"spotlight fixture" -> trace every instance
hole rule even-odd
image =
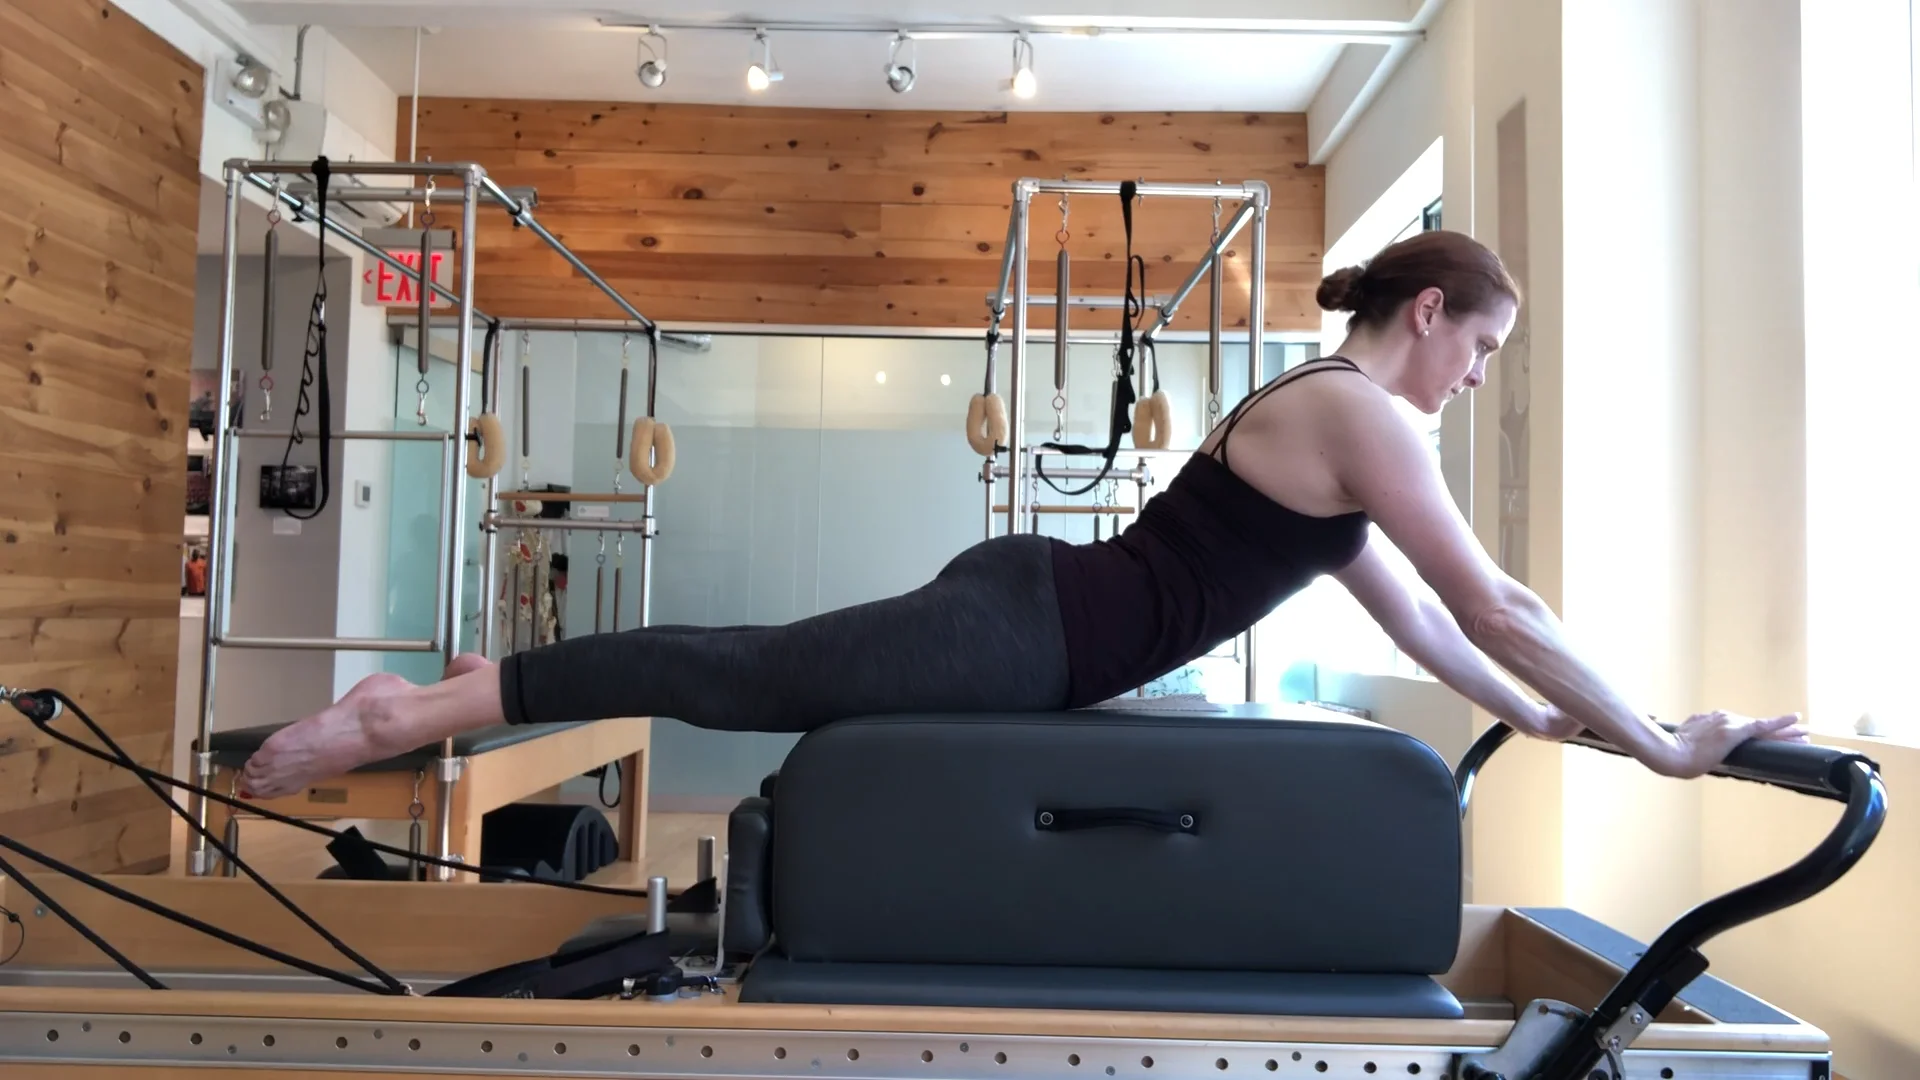
[[[639,38],[639,48],[644,58],[638,65],[636,71],[637,79],[647,88],[658,88],[667,81],[667,41],[655,28],[649,28],[648,32]],[[650,41],[658,41],[657,50]]]
[[[749,66],[747,73],[747,84],[750,91],[757,92],[765,91],[771,84],[782,80],[784,75],[774,64],[770,43],[764,31],[756,31],[755,40],[760,50],[760,59]]]
[[[1030,41],[1023,32],[1015,38],[1013,46],[1014,72],[1011,82],[1011,89],[1014,95],[1023,99],[1030,99],[1036,94],[1037,84],[1032,65],[1033,59],[1033,49]]]
[[[885,71],[886,82],[895,93],[904,93],[912,89],[916,79],[917,48],[903,30],[894,40],[890,48],[888,61]],[[903,45],[907,46],[910,54],[909,61],[905,63],[900,62],[900,53]]]
[[[245,99],[260,99],[270,87],[271,79],[271,72],[266,66],[250,56],[240,55],[235,62],[237,69],[231,79],[231,86],[234,92]]]

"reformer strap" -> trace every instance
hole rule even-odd
[[[636,983],[677,970],[669,948],[670,935],[641,933],[571,952],[563,948],[550,955],[506,965],[475,974],[430,991],[426,996],[477,998],[583,999],[621,993],[631,980]]]
[[[1100,472],[1083,487],[1072,490],[1063,488],[1045,475],[1042,459],[1036,458],[1035,469],[1037,476],[1063,495],[1078,495],[1091,491],[1106,479],[1113,466],[1123,437],[1132,430],[1131,413],[1138,396],[1134,386],[1135,327],[1142,310],[1146,287],[1145,259],[1133,252],[1133,206],[1137,190],[1136,181],[1123,181],[1120,186],[1127,270],[1120,341],[1116,354],[1117,367],[1111,402],[1108,442],[1104,447],[1055,442],[1041,443],[1043,447],[1072,455],[1098,455],[1104,460]],[[1058,298],[1060,309],[1065,310],[1066,298]],[[1138,274],[1138,293],[1136,289],[1136,269]]]

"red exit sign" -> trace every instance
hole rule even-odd
[[[363,273],[362,301],[369,304],[396,307],[417,307],[420,300],[418,274],[422,255],[420,230],[402,229],[369,229],[362,236],[412,272],[404,272],[383,260],[373,259]],[[454,256],[451,230],[433,230],[429,244],[429,275],[434,284],[450,290],[454,275]],[[435,293],[431,302],[431,307],[444,308],[453,303],[443,295]]]

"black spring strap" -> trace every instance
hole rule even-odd
[[[1103,462],[1100,472],[1083,487],[1069,490],[1044,474],[1043,458],[1036,457],[1034,464],[1036,475],[1056,491],[1069,496],[1088,493],[1106,480],[1114,466],[1122,437],[1132,430],[1131,414],[1138,397],[1134,386],[1135,328],[1142,311],[1146,285],[1145,259],[1133,252],[1133,205],[1137,191],[1136,181],[1125,181],[1120,185],[1127,269],[1120,340],[1116,355],[1117,366],[1111,401],[1108,442],[1104,447],[1045,441],[1041,447],[1070,455],[1099,455]],[[1138,276],[1138,293],[1136,289],[1136,271]]]
[[[314,162],[317,208],[317,253],[316,288],[310,308],[306,347],[302,360],[302,373],[297,394],[297,402],[281,467],[283,479],[294,447],[304,441],[300,428],[300,420],[315,408],[309,392],[317,381],[318,497],[312,511],[297,514],[290,506],[282,512],[301,520],[313,520],[327,509],[331,494],[332,398],[329,377],[326,301],[328,297],[326,259],[327,194],[331,175],[328,159],[322,155]]]

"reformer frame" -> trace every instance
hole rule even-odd
[[[454,177],[459,191],[443,193],[427,188],[345,185],[315,200],[317,183],[283,178],[313,174],[316,162],[234,159],[225,162],[217,431],[212,441],[206,617],[202,647],[197,732],[191,762],[194,782],[211,788],[213,724],[218,654],[223,648],[439,653],[447,664],[459,653],[466,488],[463,450],[471,417],[469,368],[475,319],[501,325],[474,304],[478,206],[483,199],[503,207],[515,226],[529,229],[613,302],[645,333],[658,337],[660,328],[544,227],[533,214],[537,194],[525,188],[502,188],[475,162],[326,162],[329,176]],[[460,377],[454,380],[454,419],[447,432],[340,430],[325,435],[342,441],[439,441],[442,446],[442,501],[438,534],[434,631],[427,639],[250,636],[233,634],[230,608],[239,439],[290,438],[297,432],[245,430],[234,425],[235,328],[242,193],[249,186],[269,193],[271,211],[290,210],[300,219],[319,222],[321,239],[334,234],[415,284],[420,293],[418,349],[425,358],[435,320],[430,308],[435,297],[454,302],[459,313],[453,320]],[[333,217],[319,214],[319,202],[414,204],[437,198],[460,203],[458,293],[434,281],[428,262],[411,268]],[[485,478],[477,647],[492,660],[498,530],[502,527],[557,529],[569,524],[501,517],[496,511],[498,472]],[[441,860],[464,861],[452,842],[456,787],[462,780],[463,763],[448,738],[435,761],[436,824],[432,853]],[[642,485],[638,523],[608,522],[641,535],[640,619],[647,622],[655,502],[652,485]],[[187,873],[196,878],[214,871],[205,835],[193,829],[188,840]],[[649,361],[646,414],[654,415],[657,363]],[[196,823],[204,828],[208,819],[206,800],[194,795],[189,804]],[[500,364],[489,361],[487,396],[498,401]],[[456,879],[455,870],[437,865],[431,875],[442,882]]]
[[[993,535],[993,516],[1003,513],[1006,534],[1019,533],[1023,517],[1035,532],[1039,515],[1025,499],[1025,481],[1042,449],[1026,445],[1024,387],[1030,335],[1030,307],[1109,309],[1124,307],[1125,297],[1032,293],[1029,260],[1031,207],[1035,195],[1120,195],[1122,182],[1022,177],[1013,183],[1011,210],[997,287],[985,298],[991,314],[988,341],[994,342],[1010,305],[1012,312],[1007,427],[1008,464],[1003,466],[990,457],[983,466],[988,536]],[[1261,180],[1205,183],[1139,180],[1132,185],[1135,196],[1237,202],[1237,207],[1186,277],[1170,295],[1140,297],[1144,309],[1155,313],[1139,340],[1148,347],[1173,321],[1180,307],[1204,277],[1210,284],[1207,385],[1209,431],[1222,415],[1223,253],[1243,228],[1252,228],[1248,309],[1248,395],[1259,389],[1264,360],[1268,221],[1271,187]],[[1258,626],[1246,630],[1245,691],[1247,702],[1259,701]],[[1137,484],[1142,502],[1151,479],[1144,456],[1126,476]],[[993,348],[989,345],[984,392],[994,394],[997,384]],[[1047,471],[1048,477],[1097,478],[1099,470]],[[1067,339],[1065,320],[1057,317],[1054,331],[1057,344]],[[995,501],[995,482],[1008,480],[1007,500]],[[1146,364],[1135,375],[1143,392],[1150,384]]]
[[[745,1004],[737,1000],[734,981],[669,999],[529,1000],[418,996],[464,974],[548,953],[589,920],[633,914],[635,899],[522,885],[424,891],[385,881],[288,882],[284,891],[324,924],[354,924],[359,946],[415,993],[355,995],[144,913],[66,876],[39,874],[0,883],[0,902],[31,921],[14,962],[0,969],[0,1061],[56,1066],[100,1066],[180,1077],[210,1067],[347,1070],[382,1076],[457,1074],[970,1080],[1256,1073],[1287,1078],[1405,1075],[1463,1080],[1617,1080],[1642,1077],[1831,1080],[1832,1045],[1824,1031],[1706,973],[1701,947],[1725,932],[1808,899],[1844,877],[1877,839],[1888,805],[1876,764],[1855,752],[1756,741],[1737,748],[1712,775],[1750,781],[1842,804],[1840,817],[1812,851],[1784,869],[1691,908],[1646,946],[1568,909],[1466,905],[1454,965],[1436,980],[1463,1004],[1455,1020],[901,1006]],[[119,877],[118,887],[269,947],[316,960],[326,951],[238,880]],[[114,924],[111,935],[133,961],[169,979],[167,994],[128,989],[126,973],[103,966],[97,944],[45,909],[50,900],[83,925]],[[1514,730],[1497,723],[1481,734],[1454,772],[1463,823],[1478,774]],[[646,903],[649,930],[664,924],[665,879],[651,879]],[[1585,734],[1571,743],[1619,755],[1620,750]]]

